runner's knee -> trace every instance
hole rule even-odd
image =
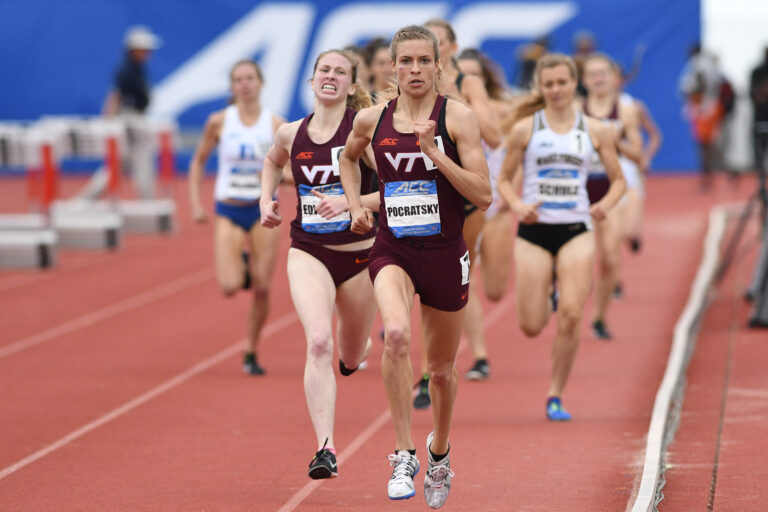
[[[385,353],[392,358],[398,358],[408,354],[410,347],[410,330],[407,325],[395,322],[385,325]]]
[[[333,354],[333,344],[331,334],[329,331],[319,330],[310,334],[307,341],[308,345],[307,350],[308,359],[317,361],[331,358]]]

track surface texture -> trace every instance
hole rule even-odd
[[[375,340],[368,369],[337,380],[336,447],[339,453],[339,479],[312,483],[305,470],[316,449],[303,393],[304,339],[289,296],[285,267],[289,230],[283,229],[278,266],[271,292],[272,305],[259,355],[268,375],[248,377],[240,369],[249,297],[246,292],[227,300],[218,291],[213,272],[213,225],[192,225],[182,179],[174,187],[179,209],[176,232],[168,236],[126,235],[120,248],[112,252],[61,250],[57,267],[46,271],[0,271],[0,511],[345,511],[424,510],[423,468],[416,480],[416,498],[392,503],[385,494],[390,472],[386,457],[395,446],[380,370],[382,343]],[[695,177],[650,177],[642,253],[624,256],[624,298],[612,306],[608,319],[615,338],[611,343],[592,339],[585,314],[580,352],[563,400],[575,418],[567,424],[549,423],[544,414],[554,322],[536,339],[526,339],[517,326],[512,292],[497,304],[483,300],[492,375],[486,382],[467,382],[462,376],[472,364],[469,348],[462,346],[457,363],[461,379],[451,435],[451,464],[457,474],[445,510],[574,511],[623,511],[635,492],[653,400],[666,364],[674,324],[682,309],[699,262],[709,209],[716,203],[743,201],[755,188],[751,179],[738,184],[719,181],[709,194],[700,193]],[[746,505],[759,494],[765,499],[766,456],[763,447],[768,398],[765,382],[766,336],[744,330],[745,308],[731,296],[744,284],[744,271],[731,271],[704,321],[699,348],[691,367],[691,391],[678,439],[672,447],[672,467],[663,510],[706,510],[724,385],[727,399],[714,510],[764,510]],[[23,181],[0,180],[0,196],[3,212],[25,209]],[[414,411],[413,427],[419,458],[426,463],[424,443],[432,425],[429,411]],[[281,190],[282,211],[292,218],[295,200],[290,190]],[[62,180],[64,197],[82,184],[79,179]],[[730,353],[730,379],[724,384],[725,352]],[[415,366],[421,357],[417,342],[411,351]],[[472,292],[482,294],[479,273]],[[685,434],[696,429],[699,441]]]

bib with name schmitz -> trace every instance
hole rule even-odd
[[[534,114],[533,121],[534,126],[532,136],[525,150],[523,166],[524,171],[522,201],[528,204],[540,203],[538,210],[539,222],[546,224],[562,224],[584,222],[587,226],[591,226],[590,206],[586,190],[589,163],[594,151],[584,116],[578,110],[573,128],[565,134],[557,134],[549,128],[543,109]]]

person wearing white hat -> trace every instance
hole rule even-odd
[[[146,63],[152,51],[162,47],[162,39],[143,24],[129,27],[123,38],[124,57],[114,76],[112,89],[108,94],[101,113],[106,117],[112,118],[118,117],[126,122],[127,130],[127,147],[121,149],[125,169],[131,174],[136,192],[143,199],[152,199],[155,195],[155,175],[154,152],[145,125],[144,114],[150,102],[150,85],[146,75]],[[108,174],[105,167],[100,167],[77,196],[81,199],[95,199],[103,193],[107,186]]]
[[[115,75],[114,86],[105,104],[104,115],[110,116],[125,112],[132,113],[143,113],[149,104],[149,84],[146,78],[145,65],[152,51],[162,47],[162,39],[145,26],[138,25],[130,28],[126,31],[124,38],[125,57]]]

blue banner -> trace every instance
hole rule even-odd
[[[0,3],[0,66],[4,78],[0,85],[0,119],[34,119],[44,115],[98,115],[122,56],[122,38],[127,27],[143,23],[164,39],[164,45],[152,55],[147,67],[153,84],[150,111],[175,117],[183,127],[201,128],[209,113],[224,106],[228,98],[228,72],[233,63],[242,58],[256,58],[262,66],[266,80],[262,97],[265,105],[292,120],[304,116],[311,107],[311,93],[307,84],[316,55],[323,50],[367,41],[376,36],[390,37],[397,28],[436,17],[447,18],[455,27],[460,48],[473,46],[481,48],[500,64],[512,84],[518,75],[520,47],[546,35],[552,50],[571,54],[573,36],[581,29],[595,34],[598,49],[609,54],[627,69],[640,62],[639,74],[626,89],[647,104],[664,133],[664,144],[653,165],[658,169],[680,170],[696,168],[694,148],[676,91],[677,78],[684,65],[688,47],[700,39],[700,9],[699,0],[673,0],[473,1],[400,2],[394,1],[339,1],[285,2],[233,0],[201,0],[192,4],[184,0],[77,0],[12,0]]]

